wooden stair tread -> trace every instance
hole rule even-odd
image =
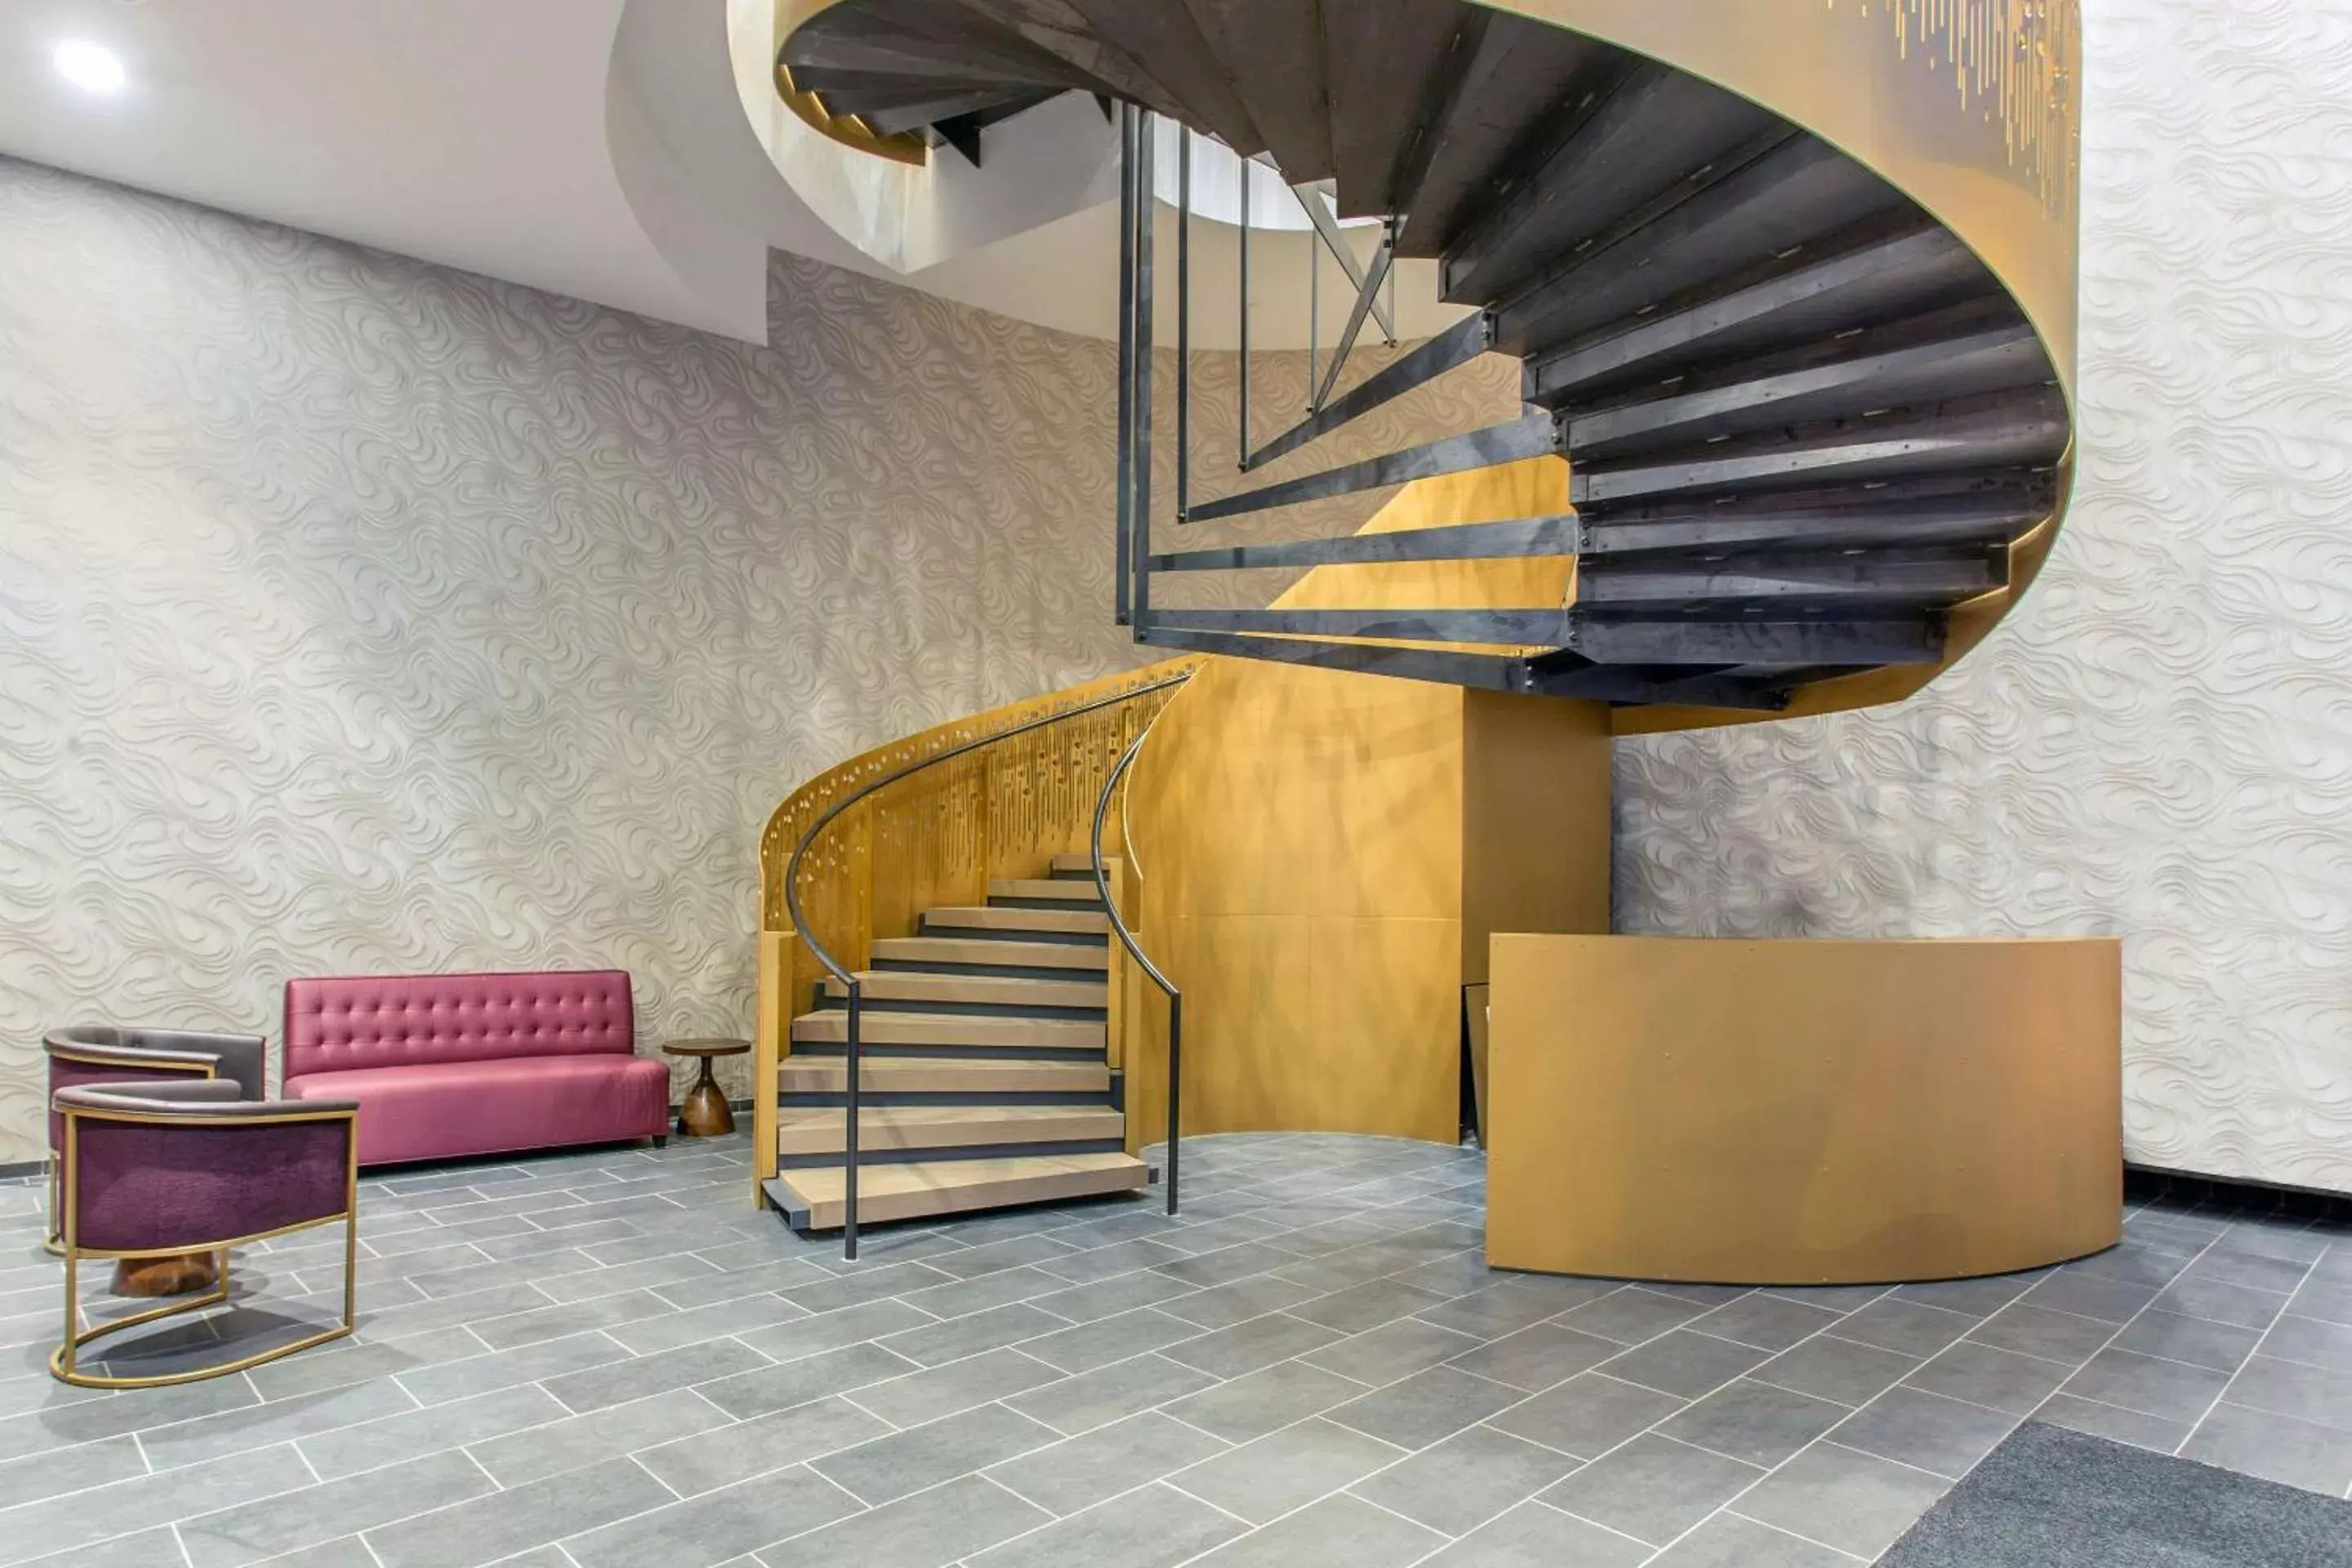
[[[869,1007],[861,1012],[861,1042],[870,1047],[897,1045],[968,1047],[973,1049],[1040,1049],[1102,1052],[1107,1047],[1107,1026],[1097,1021],[943,1014],[907,1014]],[[794,1018],[790,1036],[797,1043],[845,1044],[847,1016],[845,1008],[825,1008]]]
[[[1137,1189],[1149,1184],[1150,1167],[1125,1152],[1105,1152],[884,1163],[860,1166],[858,1216],[863,1224]],[[784,1169],[770,1185],[791,1199],[785,1207],[804,1211],[809,1228],[836,1229],[845,1217],[845,1171],[837,1165]]]
[[[1085,852],[1052,855],[1049,863],[1049,871],[1056,877],[1080,875],[1091,879],[1093,868],[1092,857]],[[1118,868],[1121,865],[1120,857],[1106,855],[1105,865],[1107,870]]]
[[[862,1154],[918,1149],[939,1150],[1052,1142],[1116,1140],[1125,1137],[1125,1114],[1108,1106],[1061,1105],[862,1106],[859,1120]],[[840,1154],[845,1142],[846,1112],[842,1107],[786,1107],[779,1116],[779,1151],[782,1155]]]
[[[989,885],[990,898],[1040,900],[1100,907],[1100,899],[1091,879],[993,879]]]
[[[951,906],[930,909],[923,915],[926,930],[935,927],[1008,931],[1047,931],[1068,934],[1108,934],[1108,920],[1099,908],[1032,909],[989,906]]]
[[[1001,939],[923,936],[879,939],[873,945],[876,961],[1045,968],[1098,973],[1108,968],[1108,948],[1053,942],[1026,942]]]
[[[1100,1061],[1026,1060],[981,1057],[940,1058],[875,1057],[861,1060],[860,1088],[876,1092],[1010,1093],[1101,1093],[1109,1090],[1109,1068]],[[846,1090],[846,1062],[843,1057],[793,1057],[779,1064],[779,1090],[787,1093],[837,1093]]]
[[[935,974],[915,972],[866,972],[859,973],[862,993],[868,999],[988,1005],[1100,1008],[1108,1005],[1108,984],[1103,981],[1084,982],[979,975]],[[840,981],[827,976],[824,991],[828,996],[846,998],[847,987]]]

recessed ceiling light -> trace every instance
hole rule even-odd
[[[111,51],[100,45],[85,40],[69,40],[58,45],[52,54],[53,64],[60,75],[78,88],[97,94],[110,94],[120,91],[126,83],[126,71],[121,59]]]

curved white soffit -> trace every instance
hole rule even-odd
[[[1069,94],[989,129],[984,163],[979,168],[949,152],[919,168],[850,149],[814,132],[783,104],[773,85],[772,64],[776,49],[772,0],[728,0],[728,43],[742,115],[784,183],[844,240],[896,274],[923,272],[1003,239],[1044,226],[1087,207],[1117,198],[1118,143],[1115,129],[1085,97]]]
[[[921,169],[858,153],[817,134],[785,106],[772,87],[772,0],[730,0],[724,13],[706,0],[628,0],[616,31],[606,89],[606,131],[614,174],[648,239],[708,307],[702,321],[751,341],[765,341],[766,251],[777,247],[1040,325],[1106,338],[1116,332],[1117,134],[1088,98],[1068,94],[990,129],[981,169],[947,152]],[[1253,237],[1252,346],[1270,350],[1307,346],[1309,236],[1302,229],[1256,230]],[[1209,351],[1237,347],[1237,227],[1204,216],[1195,224],[1195,342]],[[1462,313],[1437,302],[1433,265],[1411,261],[1398,267],[1397,305],[1407,339],[1443,330]],[[1347,317],[1349,291],[1328,257],[1321,265],[1318,340],[1327,349]],[[1162,222],[1162,339],[1173,341],[1173,221]],[[1299,220],[1269,199],[1288,193],[1254,182],[1253,218],[1285,225]],[[1368,228],[1351,236],[1367,254],[1374,237]],[[1213,182],[1201,179],[1195,193],[1213,199]],[[1159,182],[1172,190],[1172,159]]]

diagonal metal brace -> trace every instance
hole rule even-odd
[[[1345,238],[1335,213],[1322,192],[1311,184],[1301,184],[1291,187],[1310,222],[1351,283],[1362,293],[1367,273]],[[1393,316],[1386,306],[1375,299],[1370,308],[1373,318],[1379,323],[1387,341],[1392,344],[1398,342]]]

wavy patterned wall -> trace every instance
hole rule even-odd
[[[2086,0],[2082,449],[2076,502],[2049,566],[2019,611],[1938,686],[1895,710],[1619,743],[1616,905],[1620,929],[1635,931],[1866,935],[2121,934],[2126,946],[2126,1150],[2147,1165],[2352,1191],[2352,5],[2343,0]]]
[[[759,827],[778,801],[821,767],[899,734],[1140,661],[1110,617],[1111,350],[787,257],[772,268],[772,351],[0,160],[0,1163],[37,1157],[40,1030],[83,1016],[276,1028],[278,987],[288,974],[615,963],[635,973],[644,1047],[679,1033],[750,1032]],[[1391,415],[1359,438],[1385,446],[1465,424],[1512,384],[1501,365]],[[1234,360],[1202,355],[1202,471],[1231,471]],[[1267,422],[1304,396],[1301,359],[1266,355],[1255,386]]]

